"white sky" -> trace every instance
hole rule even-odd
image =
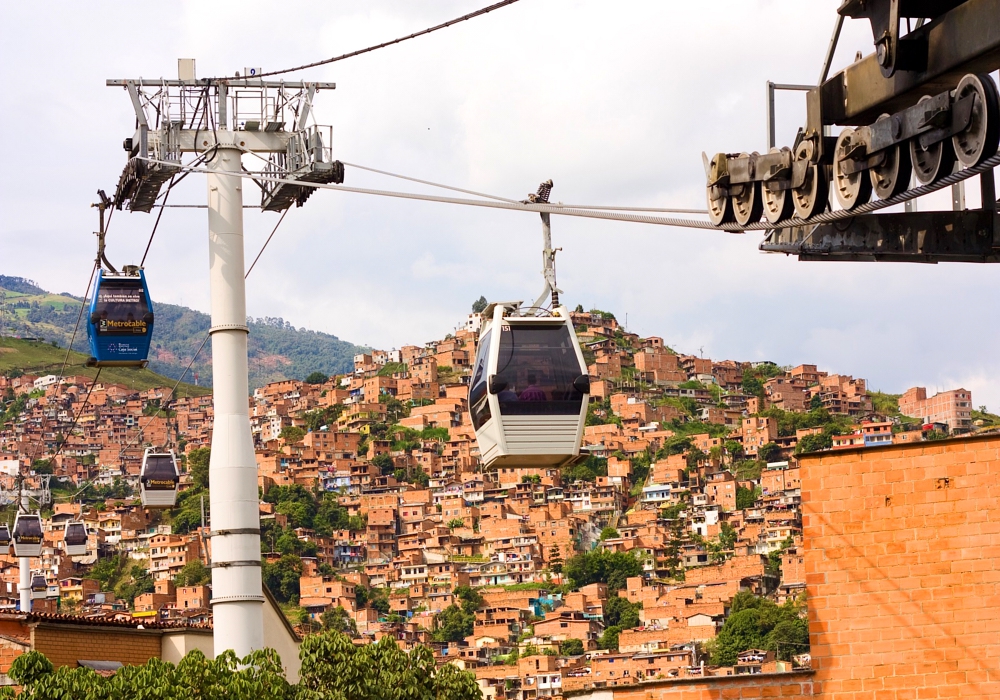
[[[554,202],[703,207],[702,153],[764,149],[764,82],[816,82],[840,0],[719,0],[700,4],[657,1],[523,0],[515,5],[400,46],[291,76],[338,83],[317,101],[317,120],[334,126],[336,158],[518,199],[549,177],[555,181]],[[134,129],[131,108],[125,92],[103,86],[112,77],[176,77],[176,58],[195,57],[199,76],[227,74],[251,65],[271,69],[318,60],[411,32],[486,5],[489,1],[241,2],[3,3],[0,13],[4,169],[0,173],[0,273],[27,276],[48,289],[82,294],[93,257],[96,188],[113,191],[125,159],[120,144]],[[812,263],[757,252],[760,237],[553,217],[560,283],[566,304],[613,310],[636,333],[661,336],[678,350],[719,358],[804,363],[869,379],[871,387],[899,393],[910,386],[972,389],[975,403],[1000,408],[1000,269],[991,266]],[[537,215],[319,191],[300,209],[293,209],[248,282],[248,312],[254,316],[282,316],[294,324],[336,334],[343,339],[385,348],[440,338],[462,320],[475,298],[533,300],[540,290],[540,225]],[[167,210],[146,265],[154,299],[209,309],[205,210]],[[112,262],[139,262],[155,215],[117,213],[108,244]],[[788,144],[805,114],[800,93],[778,96],[779,143]],[[834,68],[840,68],[872,44],[867,24],[848,22]],[[247,258],[251,260],[276,220],[276,215],[247,211]],[[348,168],[346,184],[421,191],[426,189]],[[193,175],[170,196],[173,203],[204,203],[204,181]],[[969,204],[978,204],[976,179],[969,181]]]

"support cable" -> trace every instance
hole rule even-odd
[[[80,311],[68,346],[56,384],[57,386],[61,385],[72,349],[79,327],[93,281],[95,273],[96,273],[100,263],[100,258],[97,258],[89,277],[87,286],[81,302]],[[29,462],[29,469],[34,462],[40,443],[44,443],[44,435],[41,435],[39,440],[34,443]],[[108,221],[110,223],[110,215]]]
[[[169,194],[175,183],[175,176],[173,176],[165,192],[162,204],[156,218],[142,258],[139,267],[143,268],[145,260],[148,254],[160,221],[164,211],[163,205],[166,205]]]
[[[335,62],[390,46],[437,31],[488,13],[494,10],[513,4],[519,0],[502,0],[502,1],[446,22],[403,37],[331,58],[291,68],[265,72],[255,75],[253,79],[289,73],[329,64]],[[213,80],[224,81],[230,79],[236,79],[240,76],[230,76],[226,78],[218,78]]]
[[[245,275],[245,279],[248,278],[267,246],[281,224],[290,208],[288,206],[282,213],[279,219],[271,233],[268,237],[247,271]]]
[[[170,397],[171,402],[175,401],[177,388],[191,369],[210,337],[207,332],[202,342],[171,390]],[[136,433],[120,451],[118,456],[119,460],[151,423],[164,409],[161,404],[143,425],[139,427]],[[245,275],[245,279],[248,278],[254,267],[278,229],[290,209],[285,209],[276,225],[255,258]]]
[[[519,203],[520,201],[434,182],[394,173],[369,167],[342,161],[343,165],[363,170],[431,186],[504,202],[513,203]],[[548,203],[552,206],[570,209],[586,209],[610,211],[646,212],[704,214],[709,213],[704,209],[682,208],[652,208],[617,206],[603,206],[575,205],[559,203]]]
[[[451,186],[393,173],[386,171],[342,161],[344,165],[358,169],[388,176],[431,186],[495,200],[512,203],[517,203],[518,200],[509,199],[493,195]]]
[[[231,172],[227,175],[267,182],[305,187],[424,201],[538,213],[545,212],[587,218],[620,221],[712,230],[720,230],[709,222],[638,214],[618,213],[594,209],[572,209],[552,204],[476,200],[363,188],[352,187],[330,183],[315,183],[251,173]],[[194,172],[210,173],[215,171],[190,165],[181,165],[180,168]],[[166,161],[147,158],[149,163],[161,163]]]
[[[103,368],[99,367],[95,376],[80,408],[77,412],[69,429],[64,435],[63,439],[59,444],[55,452],[50,459],[54,459],[58,457],[76,426],[81,415],[89,402],[90,397],[98,381]]]
[[[432,202],[539,213],[543,212],[596,219],[740,233],[829,223],[884,209],[934,192],[979,174],[1000,165],[1000,152],[976,166],[960,170],[933,183],[908,190],[888,199],[869,202],[855,209],[825,212],[809,219],[792,218],[775,224],[768,222],[758,222],[744,226],[734,223],[715,225],[707,221],[635,214],[593,207],[582,209],[573,209],[551,204],[505,202],[476,200],[344,186],[331,183],[308,183],[295,180],[248,173],[234,172],[230,175],[261,181],[307,187]],[[179,166],[194,172],[210,173],[208,169],[191,166]],[[164,162],[153,159],[146,159],[152,163]]]

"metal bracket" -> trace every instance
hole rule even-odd
[[[208,537],[231,535],[255,535],[259,536],[261,532],[259,528],[233,528],[235,529],[213,530],[208,532]]]
[[[219,324],[221,325],[214,326],[210,328],[209,333],[210,334],[217,332],[231,330],[240,330],[249,334],[249,329],[246,325],[240,324]]]
[[[244,567],[261,567],[262,565],[261,561],[257,560],[235,560],[237,561],[215,562],[211,563],[208,568],[212,569],[219,568]]]

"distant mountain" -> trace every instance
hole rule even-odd
[[[251,388],[282,379],[301,379],[316,370],[329,375],[348,372],[353,369],[353,356],[369,349],[342,340],[330,334],[296,328],[281,318],[249,319],[249,372]],[[0,275],[0,291],[6,299],[0,309],[0,335],[41,338],[67,347],[80,312],[81,299],[66,293],[51,294],[25,278]],[[210,315],[185,307],[154,301],[155,320],[152,350],[150,354],[150,370],[175,379],[179,378],[207,336],[210,325]],[[211,341],[205,343],[184,380],[192,383],[197,375],[198,385],[211,386]],[[73,350],[89,353],[84,318],[73,344]]]

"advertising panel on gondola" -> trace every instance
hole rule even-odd
[[[142,366],[147,360],[154,318],[143,271],[136,269],[120,275],[108,274],[103,269],[99,272],[96,290],[91,302],[88,330],[92,355],[91,366]]]

